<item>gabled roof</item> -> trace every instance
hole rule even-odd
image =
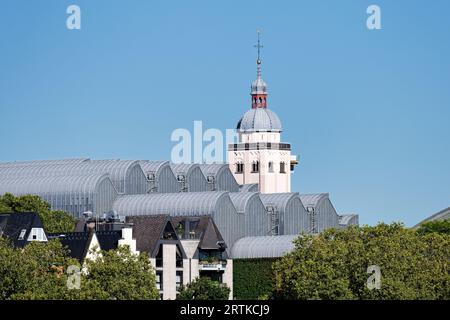
[[[83,262],[86,257],[88,253],[91,242],[94,235],[93,231],[88,232],[81,232],[59,233],[48,234],[49,239],[59,239],[63,246],[67,247],[69,251],[69,254],[71,257]]]
[[[218,242],[224,243],[224,239],[221,234],[213,220],[211,216],[200,216],[196,217],[188,216],[181,216],[177,217],[171,217],[176,230],[181,223],[189,223],[189,231],[194,233],[195,236],[198,237],[199,243],[199,248],[207,250],[215,250],[228,247],[224,244],[224,246],[219,246]]]
[[[136,240],[136,249],[140,252],[147,252],[151,257],[155,256],[158,249],[158,244],[162,237],[164,231],[168,223],[174,231],[175,230],[168,215],[142,215],[140,216],[126,216],[126,223],[132,223],[133,235]],[[179,241],[178,237],[175,241]]]
[[[106,251],[116,249],[118,248],[119,241],[122,237],[122,231],[120,230],[116,230],[114,231],[95,231],[95,233],[99,242],[101,250],[105,250]]]
[[[23,247],[29,241],[27,240],[32,228],[39,228],[43,229],[43,225],[41,220],[38,214],[33,212],[26,212],[24,213],[20,213],[0,214],[0,236],[4,236],[8,238],[12,241],[14,246],[19,247]],[[19,240],[22,230],[26,230],[25,234]]]

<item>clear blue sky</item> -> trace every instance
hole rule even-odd
[[[192,128],[194,120],[203,120],[204,126],[223,129],[235,127],[240,115],[249,108],[249,86],[255,75],[255,32],[259,27],[263,32],[263,76],[269,86],[269,107],[278,113],[285,129],[282,139],[293,144],[293,152],[301,157],[293,178],[293,190],[303,192],[329,192],[338,212],[358,212],[362,223],[403,221],[410,227],[426,216],[450,205],[450,2],[446,0],[420,1],[413,0],[243,1],[140,1],[60,0],[46,1],[2,0],[0,6],[0,161],[78,157],[137,159],[169,159],[171,148],[170,133],[177,128]],[[369,31],[366,27],[366,7],[377,3],[382,9],[382,31]],[[71,4],[80,5],[82,13],[82,29],[77,31],[66,30],[66,7]]]

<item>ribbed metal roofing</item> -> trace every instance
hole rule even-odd
[[[339,218],[339,225],[348,226],[346,225],[353,224],[358,224],[358,215],[356,214],[347,214],[343,215],[340,215]]]
[[[268,236],[246,237],[240,239],[236,241],[232,248],[231,255],[232,259],[243,259],[266,258],[276,258],[281,257],[295,248],[293,242],[299,235],[283,235],[281,236]]]
[[[269,193],[271,194],[266,193],[262,193],[261,192],[260,197],[264,205],[275,205],[280,209],[284,210],[286,207],[289,201],[293,198],[298,197],[298,193]]]
[[[328,193],[321,193],[317,194],[300,194],[300,197],[302,202],[305,207],[313,207],[315,208],[321,200],[326,199],[330,196],[329,195]]]
[[[263,131],[280,132],[282,131],[282,127],[281,122],[279,118],[276,113],[266,108],[254,108],[247,111],[242,117],[238,123],[237,128],[238,131],[245,132]]]
[[[259,190],[259,188],[258,184],[243,184],[245,185],[240,185],[240,192],[255,192]]]
[[[140,164],[142,168],[145,173],[152,172],[156,172],[161,168],[165,166],[169,166],[171,162],[167,161],[151,161],[145,160],[143,161],[139,161]]]
[[[0,178],[0,194],[9,193],[16,195],[34,194],[35,195],[82,192],[87,193],[96,191],[96,186],[105,180],[109,179],[109,174],[97,174],[95,175],[74,175],[45,177],[35,177],[31,176],[25,177],[20,177],[8,179],[4,179]]]
[[[191,171],[195,169],[197,167],[199,167],[199,164],[191,163],[179,163],[175,164],[173,163],[170,165],[173,171],[176,175],[179,174],[185,174],[189,175]]]
[[[238,213],[243,213],[247,212],[247,205],[248,203],[256,198],[258,202],[259,200],[259,192],[231,192],[233,193],[229,193],[229,195]]]
[[[39,166],[53,164],[53,165],[62,164],[63,164],[79,163],[90,160],[87,158],[76,158],[72,159],[50,160],[42,160],[22,161],[6,162],[0,163],[0,167],[20,167],[35,166]]]
[[[214,214],[221,199],[229,197],[227,192],[187,192],[185,193],[152,193],[144,195],[124,195],[117,198],[113,205],[113,209],[120,215],[142,215],[169,214],[174,216],[185,215],[210,215]]]
[[[229,170],[229,165],[227,164],[199,164],[200,168],[204,174],[205,176],[212,175],[217,176],[221,171],[225,170]]]
[[[38,165],[15,166],[9,167],[0,167],[0,178],[4,179],[8,178],[31,177],[47,177],[68,176],[77,175],[79,176],[93,174],[109,174],[112,181],[118,191],[122,193],[125,192],[126,181],[130,171],[137,168],[138,166],[144,180],[145,176],[140,166],[138,161],[132,160],[93,160],[71,159],[73,160],[45,161],[40,161]],[[145,192],[146,185],[140,188]],[[146,181],[142,181],[142,183],[146,183]]]

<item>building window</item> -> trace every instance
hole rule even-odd
[[[268,171],[271,173],[275,172],[274,171],[273,167],[273,163],[271,160],[268,164]]]
[[[162,282],[163,284],[162,277],[163,277],[162,272],[156,272],[156,286],[159,291],[162,291],[163,289]]]
[[[236,173],[240,174],[244,172],[244,164],[240,162],[238,163],[236,163]]]
[[[26,229],[22,229],[20,234],[18,240],[23,240],[25,236],[26,232]]]
[[[285,162],[280,162],[280,173],[286,173]]]
[[[252,172],[255,173],[259,172],[259,161],[254,161],[252,164]]]
[[[178,271],[177,273],[176,271],[176,288],[177,290],[182,286],[183,280],[182,272]]]

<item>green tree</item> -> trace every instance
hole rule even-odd
[[[181,287],[177,299],[180,300],[227,300],[230,293],[230,289],[224,284],[214,281],[207,277],[201,277],[196,279],[192,282],[186,285]]]
[[[154,270],[146,253],[136,255],[130,252],[129,248],[124,245],[115,250],[102,251],[100,256],[95,260],[86,260],[86,267],[88,272],[85,278],[90,283],[92,288],[102,293],[101,299],[128,300],[151,300],[159,298],[159,293],[156,287],[156,279]]]
[[[75,224],[75,219],[68,213],[61,211],[52,211],[50,205],[39,197],[34,195],[15,196],[11,194],[7,193],[0,197],[0,213],[23,212],[36,212],[40,217],[44,226],[45,231],[49,233],[66,232],[70,232],[74,230]]]
[[[421,233],[422,234],[433,233],[437,233],[450,235],[450,219],[446,219],[448,220],[442,220],[432,221],[421,224],[417,230],[417,232]]]
[[[284,299],[450,299],[450,236],[433,233],[423,235],[412,230],[404,228],[401,224],[395,223],[390,225],[380,224],[374,227],[353,227],[343,230],[330,229],[317,236],[305,235],[299,237],[295,242],[295,249],[280,260],[274,263],[275,284],[274,297]],[[370,290],[367,286],[367,266],[378,265],[381,271],[381,288]]]

